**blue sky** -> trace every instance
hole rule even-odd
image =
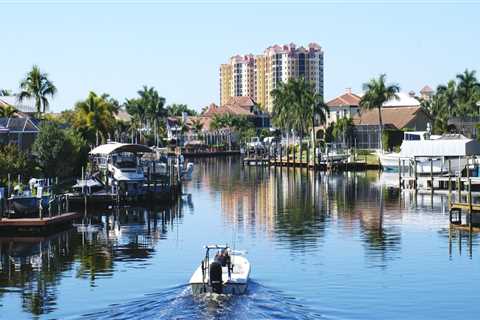
[[[466,68],[480,70],[479,12],[480,2],[417,2],[345,1],[341,2],[301,1],[246,1],[187,1],[163,3],[154,0],[139,2],[103,1],[99,4],[92,0],[85,3],[61,1],[0,1],[0,88],[18,90],[18,83],[34,63],[47,72],[58,88],[58,94],[52,103],[53,112],[71,108],[75,102],[86,97],[90,90],[109,93],[120,101],[135,96],[137,90],[144,84],[155,87],[170,103],[186,103],[198,110],[211,102],[219,102],[218,66],[234,54],[260,53],[269,45],[294,42],[298,45],[305,45],[313,41],[319,43],[325,51],[325,99],[341,94],[348,86],[359,92],[363,83],[381,73],[387,73],[388,80],[400,84],[402,91],[419,90],[425,83],[434,86],[447,81]]]

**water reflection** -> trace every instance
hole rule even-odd
[[[257,318],[265,314],[277,319],[293,309],[299,318],[319,317],[315,305],[337,295],[353,310],[374,301],[358,300],[359,295],[380,298],[372,277],[379,275],[392,288],[403,285],[396,277],[396,268],[415,269],[411,261],[422,261],[426,265],[432,264],[431,273],[439,277],[448,275],[435,268],[445,260],[469,260],[480,238],[465,231],[448,228],[448,208],[446,196],[400,191],[384,181],[390,177],[375,172],[325,173],[314,174],[306,169],[242,167],[239,158],[232,157],[223,159],[198,159],[193,179],[185,184],[186,193],[173,208],[115,208],[106,212],[91,212],[71,229],[43,237],[0,237],[0,302],[18,300],[19,309],[34,315],[48,314],[57,318],[54,311],[69,308],[58,305],[59,297],[64,297],[64,303],[76,295],[75,290],[61,284],[63,278],[71,278],[82,283],[95,294],[108,286],[107,295],[129,285],[125,279],[156,280],[160,293],[141,299],[147,289],[139,282],[132,290],[138,299],[121,306],[112,306],[106,314],[101,303],[86,307],[87,318],[154,318],[193,317],[222,318],[237,317],[239,310],[249,318]],[[237,235],[255,253],[255,280],[275,279],[267,286],[255,284],[250,295],[243,298],[241,306],[226,304],[228,308],[209,311],[206,305],[193,299],[185,286],[193,259],[192,250],[210,238],[211,232],[221,236]],[[288,305],[293,282],[298,282],[300,288],[294,297],[304,292],[322,292],[319,299],[309,297],[311,304]],[[283,268],[275,269],[289,258],[289,273],[285,278],[276,279]],[[408,274],[411,280],[404,289],[423,280],[415,270]],[[176,245],[160,245],[179,238],[183,246],[181,255]],[[341,263],[354,265],[356,269],[342,268]],[[312,288],[320,278],[324,286]],[[121,278],[123,271],[130,271],[129,277]],[[414,252],[418,244],[423,251]],[[138,277],[144,271],[144,278]]]
[[[183,218],[182,204],[171,208],[158,210],[142,208],[119,208],[109,212],[93,212],[76,224],[74,228],[51,235],[39,237],[0,237],[0,292],[0,296],[6,292],[20,295],[22,310],[35,315],[39,315],[51,312],[57,308],[58,293],[56,288],[65,272],[75,270],[75,277],[82,279],[88,279],[91,287],[95,287],[97,278],[107,278],[112,277],[118,265],[127,262],[137,262],[146,261],[154,255],[157,242],[167,237],[168,232],[172,231],[176,223]]]
[[[396,257],[395,253],[400,249],[401,233],[396,221],[401,220],[404,211],[401,207],[400,194],[397,190],[373,183],[378,180],[377,172],[338,174],[315,174],[305,169],[246,167],[236,166],[206,159],[201,162],[204,171],[199,178],[213,191],[220,192],[222,212],[226,223],[236,225],[239,231],[254,234],[266,234],[282,246],[288,245],[293,250],[307,251],[314,250],[322,243],[326,229],[333,224],[340,224],[347,233],[355,233],[358,228],[364,245],[366,255],[374,265],[385,266],[385,261]],[[236,161],[229,158],[228,162]]]

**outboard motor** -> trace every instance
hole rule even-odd
[[[210,265],[209,271],[209,275],[210,283],[212,288],[212,292],[219,294],[223,293],[222,272],[222,268],[221,263],[217,262],[218,261],[213,261]]]

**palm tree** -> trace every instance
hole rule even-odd
[[[165,103],[165,98],[160,96],[154,87],[143,86],[143,88],[137,92],[140,97],[140,101],[143,105],[145,109],[145,113],[148,120],[152,123],[156,120],[161,117],[166,117],[167,113],[164,107]]]
[[[40,70],[38,66],[34,65],[31,70],[21,82],[20,85],[21,92],[19,93],[18,98],[20,102],[27,98],[31,98],[35,99],[35,104],[38,117],[47,110],[49,106],[48,96],[52,97],[57,93],[57,89],[53,83],[48,79],[48,75]]]
[[[458,101],[460,109],[462,110],[462,114],[472,115],[478,114],[477,103],[480,98],[480,84],[477,79],[475,75],[476,72],[474,70],[470,71],[467,69],[462,73],[457,75],[456,77],[458,81],[457,92]]]
[[[12,96],[13,94],[11,90],[5,89],[0,89],[0,96]]]
[[[191,127],[193,131],[195,134],[199,134],[202,130],[204,125],[203,124],[200,120],[201,119],[194,119],[192,120],[191,121]]]
[[[13,117],[15,116],[17,111],[14,107],[10,105],[5,105],[7,106],[0,106],[0,117]]]
[[[399,99],[397,94],[400,90],[400,87],[395,84],[386,85],[386,74],[381,74],[378,79],[371,79],[367,84],[366,82],[363,86],[365,93],[360,101],[359,106],[363,109],[371,110],[376,109],[378,110],[379,122],[379,140],[380,148],[383,152],[382,138],[383,134],[382,107],[384,103],[392,99]]]
[[[175,116],[182,116],[184,112],[185,113],[189,116],[196,116],[197,112],[196,111],[189,108],[188,105],[184,104],[175,104],[175,103],[170,105],[166,108],[168,116],[174,117]]]
[[[308,82],[303,78],[297,79],[291,79],[286,83],[280,83],[276,89],[272,90],[272,94],[274,101],[273,106],[272,119],[275,126],[288,132],[293,129],[302,138],[311,128],[312,132],[317,121],[321,124],[325,123],[326,119],[326,115],[329,111],[328,107],[323,101],[323,97],[317,93],[313,84]],[[311,138],[314,139],[314,133]]]
[[[457,115],[459,111],[457,107],[458,106],[457,99],[457,85],[454,80],[450,80],[447,85],[439,85],[437,88],[437,94],[442,101],[444,111],[446,111],[449,117]]]
[[[218,130],[227,127],[228,120],[228,116],[224,115],[219,115],[217,114],[213,116],[210,126],[212,130]]]
[[[90,92],[86,100],[76,103],[75,107],[76,115],[75,124],[83,134],[86,140],[93,141],[92,132],[94,135],[97,146],[99,143],[99,135],[102,139],[105,142],[109,134],[112,133],[115,126],[115,120],[113,112],[113,108],[108,101],[104,97],[100,96],[93,92]]]

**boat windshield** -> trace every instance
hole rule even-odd
[[[426,140],[427,138],[427,133],[425,132],[405,132],[404,135],[404,140],[413,141]]]
[[[116,167],[122,169],[136,168],[137,166],[136,162],[131,160],[120,160],[115,163],[115,165]]]

